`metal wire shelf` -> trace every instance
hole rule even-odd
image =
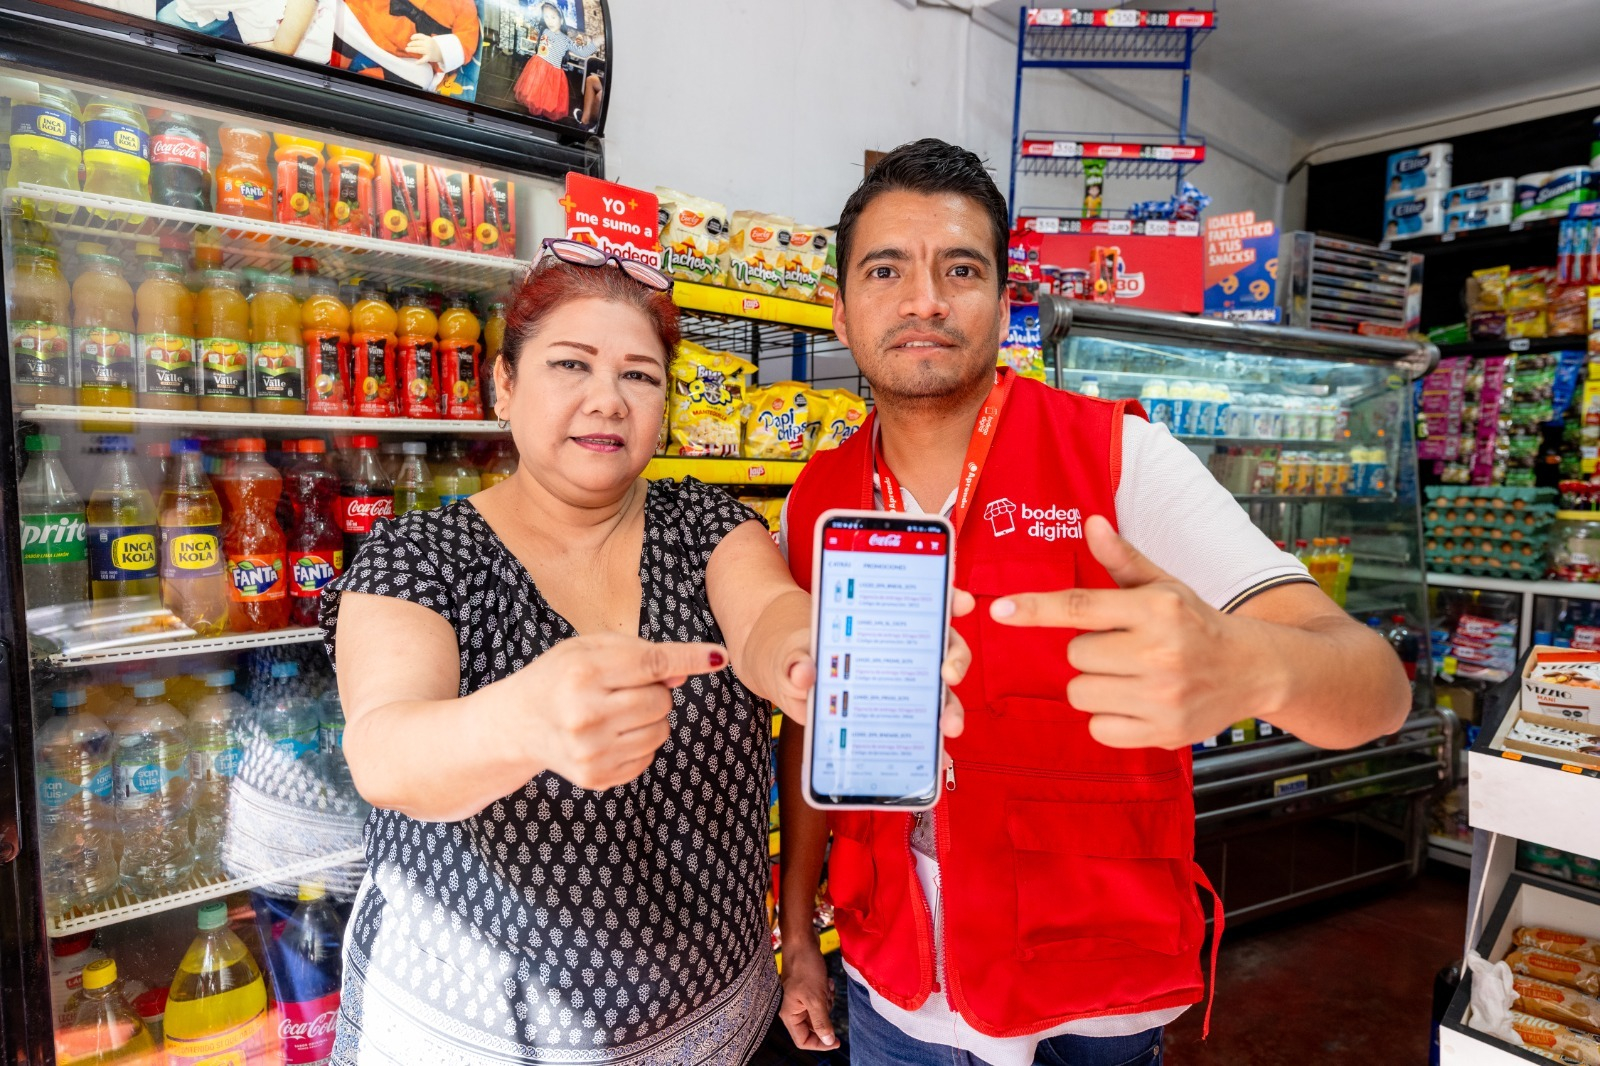
[[[1184,68],[1199,43],[1215,29],[1215,10],[1147,11],[1124,9],[1100,10],[1049,8],[1029,8],[1023,50],[1029,65],[1062,67],[1080,64],[1104,68],[1109,66],[1139,69]]]
[[[757,367],[754,382],[766,384],[787,380],[800,380],[819,388],[844,388],[870,400],[870,387],[860,372],[849,349],[835,334],[802,330],[755,320],[685,312],[680,319],[683,337],[713,350],[729,352],[745,359]]]
[[[1104,162],[1107,178],[1179,178],[1205,161],[1206,149],[1203,139],[1162,137],[1157,135],[1124,135],[1041,131],[1025,131],[1018,150],[1017,172],[1025,175],[1080,176],[1084,171],[1084,162],[1091,159]]]

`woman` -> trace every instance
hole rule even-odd
[[[366,828],[369,870],[349,925],[336,1063],[742,1063],[765,1032],[779,998],[766,918],[770,727],[759,695],[801,718],[815,669],[809,653],[809,599],[793,584],[762,523],[721,491],[701,484],[641,481],[662,421],[670,360],[678,341],[677,312],[666,292],[648,288],[613,261],[582,267],[547,256],[513,295],[497,377],[496,413],[509,424],[522,458],[515,476],[467,500],[386,523],[325,597],[322,614],[348,720],[344,749],[360,792],[376,806]],[[629,267],[651,283],[671,287],[663,276]],[[598,254],[554,241],[562,255]],[[966,652],[960,648],[948,674],[956,681]]]

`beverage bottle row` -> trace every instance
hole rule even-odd
[[[361,286],[351,307],[332,278],[270,274],[255,276],[247,299],[241,273],[214,267],[191,275],[159,248],[145,262],[137,292],[124,276],[122,261],[95,244],[77,254],[78,272],[69,287],[56,249],[43,243],[17,246],[9,296],[15,391],[18,403],[341,416],[483,419],[488,373],[504,335],[504,303],[491,303],[487,325],[479,322],[465,293],[446,293],[440,315],[432,307],[433,294],[419,285],[400,288],[398,311],[383,288],[373,283]]]
[[[266,970],[232,927],[227,903],[218,900],[200,906],[196,918],[196,935],[179,961],[168,987],[141,996],[130,1005],[114,959],[95,947],[83,948],[75,975],[79,989],[57,1006],[56,1057],[63,1066],[122,1063],[156,1066],[160,1061],[226,1063],[238,1066],[309,1066],[330,1060],[340,997],[343,923],[319,882],[300,882],[296,905],[281,923],[274,922],[274,901],[253,895],[255,927],[251,938],[264,948]]]
[[[1301,540],[1296,541],[1296,554],[1325,593],[1341,607],[1345,605],[1350,577],[1353,569],[1353,555],[1350,537],[1320,537],[1311,541]]]
[[[230,791],[245,759],[249,734],[257,730],[268,746],[266,758],[302,764],[333,791],[354,798],[354,786],[342,749],[344,717],[336,689],[314,699],[297,692],[298,663],[284,661],[271,664],[273,682],[255,707],[235,691],[233,670],[214,670],[188,679],[187,713],[179,708],[178,683],[136,672],[126,678],[132,686],[100,716],[88,711],[88,690],[71,686],[52,693],[54,716],[41,727],[36,745],[45,892],[52,914],[100,904],[121,886],[139,897],[159,896],[180,888],[194,869],[209,877],[221,872]]]

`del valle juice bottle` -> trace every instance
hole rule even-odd
[[[300,304],[292,294],[290,279],[281,275],[266,275],[257,285],[251,299],[253,405],[256,412],[278,414],[304,414],[306,410],[304,387],[304,354]]]
[[[199,908],[198,935],[182,958],[171,985],[164,1020],[167,1066],[208,1066],[225,1063],[229,1066],[264,1066],[271,1061],[267,1027],[267,992],[261,969],[242,941],[228,927],[226,904],[216,900]]]
[[[194,358],[194,298],[183,281],[184,269],[169,261],[151,262],[136,295],[138,330],[137,343],[139,404],[144,407],[177,410],[195,410],[197,405],[196,368]]]
[[[351,311],[352,380],[355,386],[354,402],[355,414],[362,417],[392,417],[394,413],[398,316],[381,287],[369,284],[362,287],[359,300]]]
[[[80,257],[81,270],[72,287],[74,314],[73,342],[77,369],[79,405],[89,407],[132,407],[135,375],[134,295],[131,287],[121,274],[121,261],[109,255],[89,254]]]
[[[481,420],[484,416],[480,378],[482,371],[480,336],[482,331],[478,320],[470,309],[465,293],[453,292],[446,295],[446,310],[439,320],[440,392],[446,418],[460,420]]]
[[[308,280],[309,295],[302,305],[301,316],[306,357],[306,379],[309,383],[306,408],[309,414],[340,417],[350,416],[350,311],[340,299],[336,282],[328,278],[314,277]]]
[[[332,231],[367,236],[372,236],[374,222],[373,207],[374,153],[329,144],[327,151],[328,160],[326,165],[330,205],[328,227]]]
[[[197,297],[195,306],[196,352],[199,389],[198,408],[205,411],[240,413],[252,410],[249,390],[251,367],[250,308],[241,291],[239,274],[229,270],[213,269],[203,273],[204,286]]]
[[[276,220],[281,223],[324,228],[326,217],[326,189],[322,142],[277,133],[274,138],[278,149],[275,155],[277,178],[276,200],[277,206]]]
[[[57,251],[45,246],[19,245],[14,248],[14,266],[9,289],[11,347],[14,369],[13,398],[22,405],[72,403],[70,358],[71,348],[70,288],[60,270]]]
[[[399,336],[396,361],[400,372],[401,416],[409,418],[436,419],[440,417],[439,364],[437,342],[439,320],[428,306],[423,288],[409,285],[402,292],[398,321]]]
[[[340,479],[328,461],[324,441],[307,438],[300,443],[300,461],[284,474],[285,490],[292,504],[293,524],[288,537],[290,584],[290,624],[298,626],[318,625],[318,613],[322,592],[344,569],[344,535],[339,519]]]
[[[265,440],[246,437],[235,442],[237,458],[231,477],[224,482],[224,489],[230,497],[229,516],[223,538],[230,580],[229,628],[237,632],[258,632],[286,627],[289,615],[288,578],[286,571],[286,538],[274,515],[283,488],[281,474],[265,461]]]

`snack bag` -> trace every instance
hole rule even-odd
[[[1509,272],[1505,293],[1505,306],[1508,311],[1527,308],[1545,309],[1549,302],[1549,291],[1554,285],[1554,270],[1548,267],[1535,267]]]
[[[424,201],[426,194],[425,167],[420,163],[384,156],[377,160],[374,195],[377,235],[383,239],[415,244],[427,244],[427,223]]]
[[[428,165],[426,172],[425,214],[429,241],[433,247],[471,250],[473,238],[470,222],[470,182],[467,173]]]
[[[1473,272],[1468,286],[1469,310],[1476,312],[1503,311],[1505,307],[1506,290],[1511,270],[1507,265],[1493,268],[1481,269]]]
[[[828,241],[825,230],[812,230],[796,226],[790,233],[787,253],[784,260],[783,275],[784,295],[789,298],[810,302],[815,300],[826,262]]]
[[[725,285],[725,256],[728,245],[728,224],[726,208],[722,204],[699,198],[665,187],[658,187],[660,239],[663,252],[662,269],[677,280],[714,285]]]
[[[816,289],[815,298],[816,302],[831,305],[835,303],[838,291],[838,268],[837,264],[836,231],[829,229],[820,231],[827,241],[826,255],[821,280]]]
[[[481,254],[510,258],[516,255],[516,206],[515,187],[513,182],[474,173],[471,177],[471,204],[470,219],[473,247]]]
[[[670,399],[671,427],[668,454],[693,457],[718,456],[739,456],[747,375],[755,371],[754,365],[729,353],[712,351],[691,342],[681,342],[672,371],[673,385]]]
[[[824,416],[813,450],[819,452],[838,447],[853,436],[864,424],[869,412],[867,402],[861,397],[842,389],[834,389],[821,394],[818,403]]]
[[[777,459],[804,459],[807,451],[806,427],[810,417],[811,397],[818,395],[801,382],[787,381],[770,386],[750,388],[747,394],[744,454],[746,458]]]
[[[1037,305],[1013,303],[1010,309],[1010,323],[1005,344],[999,349],[997,365],[1010,368],[1020,376],[1045,381],[1047,376],[1039,323],[1039,310]]]
[[[778,542],[781,529],[781,519],[784,501],[783,497],[740,497],[738,501],[753,510],[766,524],[775,543]]]
[[[784,265],[790,233],[794,221],[785,217],[747,211],[737,211],[733,214],[727,261],[728,286],[737,290],[766,295],[777,295],[782,288]]]

